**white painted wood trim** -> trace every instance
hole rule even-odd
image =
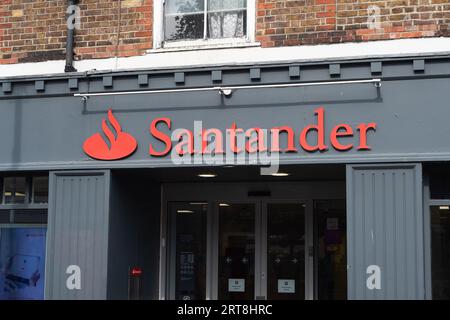
[[[163,31],[163,26],[164,4],[164,0],[153,0],[153,48],[155,49],[162,48],[164,32]]]
[[[255,35],[256,29],[256,0],[247,0],[247,40],[250,44],[256,41]]]

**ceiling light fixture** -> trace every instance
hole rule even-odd
[[[177,210],[177,213],[194,213],[194,211],[190,210]]]
[[[203,178],[213,178],[218,176],[216,174],[206,173],[202,173],[204,174],[199,174],[198,177]]]
[[[290,173],[276,172],[278,173],[273,173],[272,176],[277,177],[286,177],[290,175]]]
[[[444,206],[439,206],[439,209],[442,210],[450,210],[450,206],[442,205]]]

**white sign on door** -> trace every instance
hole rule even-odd
[[[245,292],[245,279],[228,279],[228,291],[231,292]]]
[[[295,280],[289,279],[279,279],[278,282],[278,293],[295,293]]]

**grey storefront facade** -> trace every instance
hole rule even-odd
[[[450,298],[450,229],[447,221],[450,202],[450,129],[448,125],[450,93],[450,56],[415,56],[354,60],[204,67],[169,70],[144,69],[115,72],[97,71],[36,77],[0,79],[0,174],[2,179],[1,230],[31,227],[45,229],[45,273],[40,274],[46,299],[127,299],[139,281],[138,297],[144,299],[432,299]],[[163,140],[181,127],[193,131],[199,120],[204,129],[214,128],[226,135],[229,129],[263,128],[272,133],[279,127],[280,175],[261,175],[261,163],[175,163],[170,152],[182,146]],[[28,210],[47,214],[48,219],[16,224],[15,215]],[[35,179],[48,177],[48,199],[39,203]],[[97,138],[102,136],[114,159],[99,160],[105,153]],[[112,154],[112,145],[120,136],[127,141]],[[184,131],[186,142],[197,139]],[[23,181],[25,192],[14,191]],[[221,135],[214,134],[217,144]]]

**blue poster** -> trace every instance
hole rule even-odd
[[[40,300],[44,299],[45,250],[46,238],[46,228],[0,228],[0,300]]]

